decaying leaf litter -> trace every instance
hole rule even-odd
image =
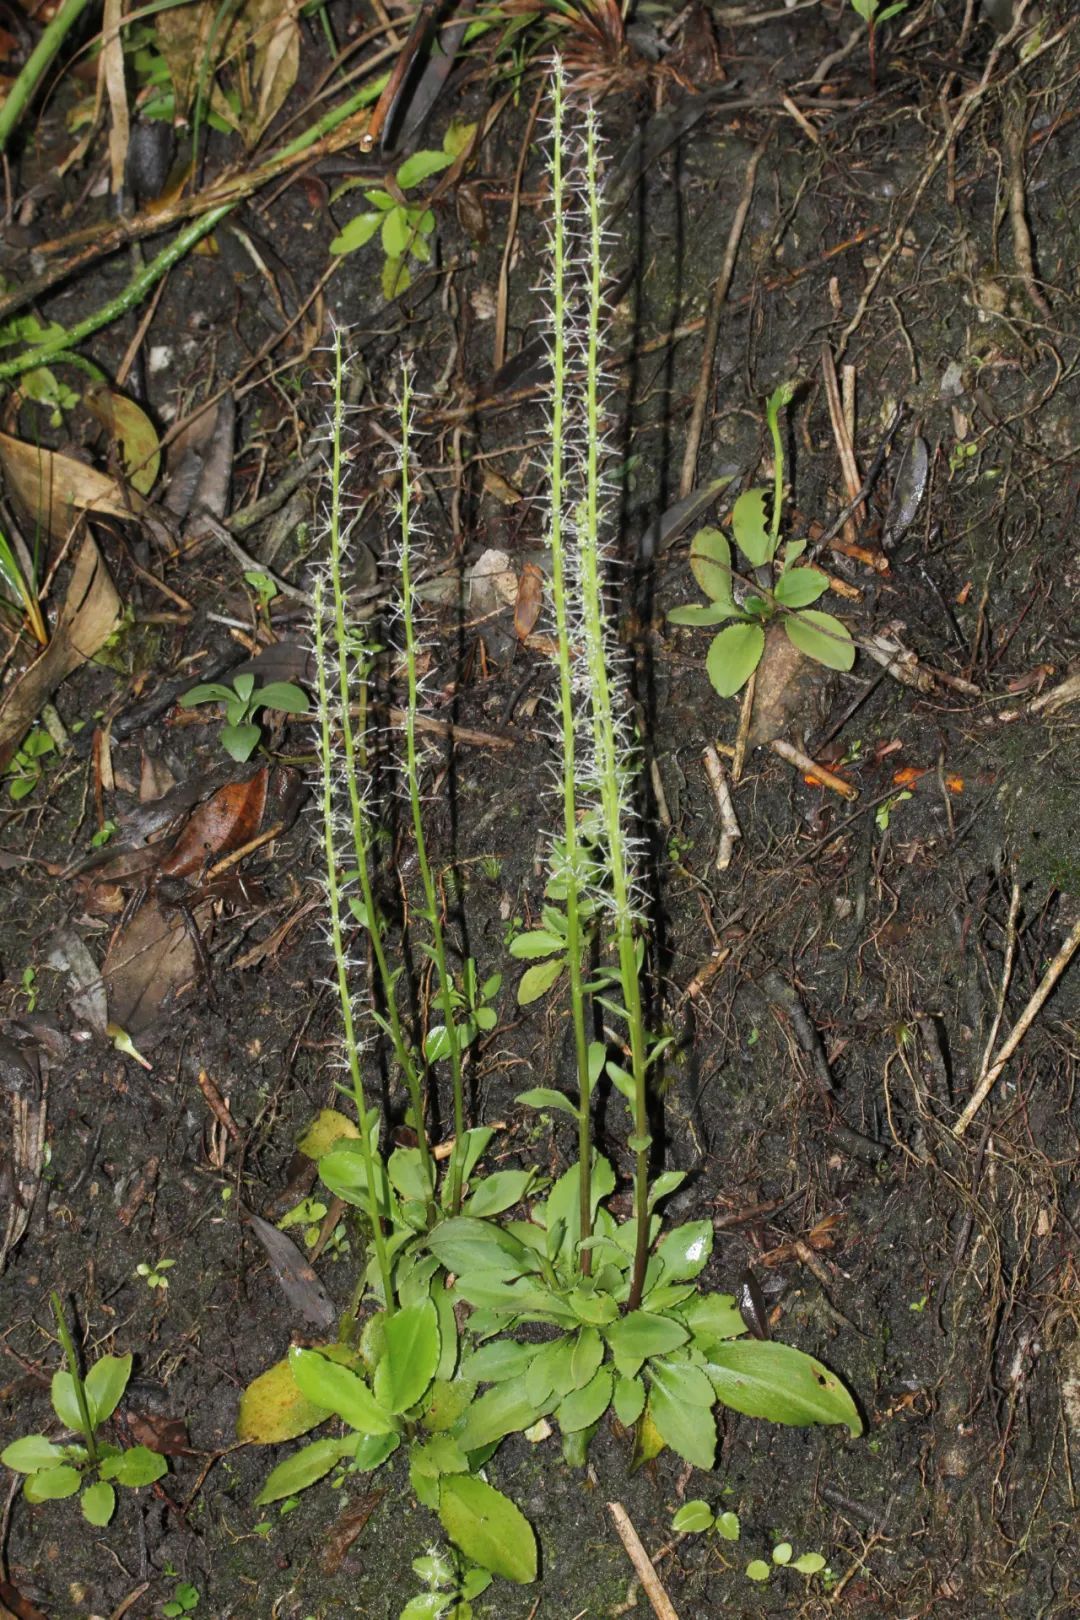
[[[543,1585],[477,1596],[478,1613],[612,1614],[659,1601],[604,1504],[620,1502],[674,1612],[1069,1614],[1077,1603],[1067,1553],[1077,1415],[1072,1096],[1077,898],[1075,703],[1076,30],[1064,6],[997,8],[915,6],[877,29],[873,83],[865,33],[846,7],[747,7],[641,19],[622,50],[609,14],[564,36],[566,62],[601,102],[612,161],[612,461],[619,489],[622,633],[632,657],[656,972],[653,1023],[673,1035],[654,1123],[668,1166],[689,1170],[679,1216],[712,1217],[711,1287],[747,1297],[775,1336],[817,1355],[853,1389],[868,1425],[862,1440],[726,1417],[715,1472],[691,1472],[667,1451],[628,1478],[631,1439],[606,1422],[583,1477],[547,1445],[514,1444],[498,1478],[542,1536]],[[92,1535],[68,1502],[10,1502],[1,1593],[14,1613],[157,1613],[188,1582],[208,1613],[398,1613],[432,1524],[399,1470],[381,1496],[306,1493],[293,1513],[254,1508],[266,1456],[233,1445],[242,1388],[351,1295],[359,1238],[331,1205],[311,1223],[313,1276],[283,1266],[259,1239],[314,1186],[296,1142],[334,1095],[335,1024],[321,934],[316,830],[291,799],[312,770],[307,719],[270,712],[256,769],[235,770],[219,740],[225,714],[178,706],[196,683],[310,683],[304,615],[318,546],[331,319],[348,328],[358,417],[357,604],[379,612],[394,378],[403,348],[418,364],[427,599],[440,627],[428,654],[422,785],[451,949],[504,982],[466,1073],[473,1119],[498,1124],[499,1165],[566,1169],[567,1130],[514,1105],[524,1088],[568,1083],[567,1012],[559,987],[519,1010],[510,936],[538,925],[545,875],[535,807],[551,783],[552,652],[535,476],[544,382],[533,291],[543,238],[543,15],[520,35],[530,70],[518,93],[487,69],[497,38],[376,109],[395,146],[359,149],[373,77],[335,90],[329,45],[280,12],[267,39],[257,9],[242,9],[191,150],[184,140],[114,213],[128,87],[129,150],[154,145],[150,82],[102,57],[102,122],[75,128],[99,72],[65,76],[9,138],[2,320],[33,317],[46,342],[5,327],[4,532],[24,573],[41,587],[51,645],[39,656],[18,604],[7,617],[3,710],[16,751],[32,726],[54,744],[7,775],[3,860],[12,898],[5,920],[5,1439],[49,1425],[48,1383],[60,1360],[49,1290],[71,1301],[86,1358],[135,1355],[116,1440],[168,1454],[170,1471]],[[709,686],[707,629],[672,626],[666,614],[695,595],[691,549],[705,524],[729,535],[735,498],[773,477],[765,401],[787,381],[785,536],[802,537],[860,651],[850,675],[767,658],[742,709]],[[417,231],[333,255],[331,244],[416,151],[453,157],[401,192]],[[90,378],[64,358],[75,345],[157,436],[169,483],[137,481],[154,448],[131,411],[89,409]],[[672,1514],[693,1497],[738,1514],[741,1539],[671,1530]],[[418,878],[405,816],[385,830],[402,906],[417,904]],[[406,39],[374,19],[349,63],[393,66]],[[630,1185],[617,1096],[599,1097],[598,1138]],[[148,275],[181,218],[197,227],[163,280]],[[804,1579],[772,1553],[789,1543],[833,1572]],[[430,978],[414,963],[417,1017],[437,1024]],[[169,1257],[166,1289],[137,1273]],[[165,16],[204,28],[203,7]]]

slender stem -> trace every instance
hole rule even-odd
[[[65,1354],[67,1369],[71,1378],[83,1425],[84,1436],[90,1461],[96,1463],[99,1455],[95,1437],[95,1427],[90,1411],[84,1383],[79,1368],[74,1346],[59,1297],[56,1291],[51,1291],[50,1298],[57,1325],[58,1336]]]
[[[586,119],[586,184],[589,215],[588,282],[588,328],[586,366],[586,439],[585,494],[578,526],[582,569],[582,592],[597,775],[614,910],[620,986],[630,1042],[630,1071],[633,1084],[633,1135],[629,1142],[635,1154],[634,1200],[636,1245],[628,1309],[640,1304],[648,1252],[648,1192],[650,1147],[647,1086],[648,1051],[636,945],[630,854],[625,827],[625,769],[615,708],[614,682],[608,667],[608,647],[613,638],[606,610],[600,536],[602,517],[600,350],[603,263],[601,210],[595,113],[590,109]]]
[[[4,151],[12,133],[50,65],[90,0],[67,0],[45,28],[38,42],[9,91],[0,112],[0,154]]]
[[[434,1198],[435,1175],[425,1130],[422,1084],[397,1004],[395,976],[390,973],[383,941],[382,917],[374,891],[371,867],[370,821],[359,784],[369,776],[362,724],[358,736],[352,717],[350,659],[356,668],[361,700],[365,705],[370,651],[364,625],[349,625],[346,618],[346,591],[342,575],[342,445],[344,424],[343,357],[340,333],[335,341],[335,398],[331,459],[330,565],[343,751],[355,862],[373,958],[386,1011],[387,1025],[394,1054],[402,1070],[411,1102],[429,1204]]]
[[[553,82],[552,194],[552,324],[551,347],[552,378],[550,448],[550,542],[559,688],[559,719],[562,756],[562,793],[563,835],[566,865],[566,935],[572,1025],[579,1087],[578,1150],[581,1240],[591,1236],[591,1090],[582,967],[583,933],[580,911],[582,852],[576,810],[576,737],[570,626],[568,616],[564,519],[565,472],[564,461],[565,399],[568,383],[566,345],[567,326],[571,317],[567,305],[566,271],[565,182],[563,167],[563,79],[558,71]],[[591,1248],[579,1250],[582,1276],[591,1272]]]
[[[334,959],[346,1054],[360,1127],[360,1146],[368,1197],[368,1212],[387,1313],[395,1311],[391,1268],[383,1226],[383,1214],[379,1199],[380,1178],[371,1144],[370,1125],[359,1058],[341,916],[341,891],[334,820],[331,717],[324,607],[324,579],[315,578],[313,620],[321,741],[320,745],[323,834],[327,876],[327,893],[330,916],[330,943]]]
[[[0,364],[0,380],[14,377],[49,360],[62,350],[73,348],[85,339],[138,305],[151,288],[231,211],[234,204],[230,202],[212,208],[181,230],[169,245],[134,275],[121,293],[68,330]]]
[[[411,481],[410,430],[411,388],[408,368],[403,369],[400,417],[401,464],[400,519],[402,604],[407,692],[405,709],[406,777],[415,843],[428,920],[432,933],[432,953],[435,963],[452,1080],[455,1140],[449,1175],[449,1206],[452,1215],[458,1213],[461,1201],[461,1160],[464,1149],[464,1094],[460,1037],[454,1020],[455,1004],[437,895],[429,861],[423,827],[416,734],[419,688],[411,554]]]

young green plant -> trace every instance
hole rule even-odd
[[[820,569],[799,564],[807,542],[787,542],[778,563],[784,483],[784,451],[778,416],[793,396],[791,383],[777,388],[767,401],[767,419],[774,451],[774,481],[770,514],[767,521],[768,489],[747,489],[736,501],[730,517],[734,540],[754,571],[749,579],[738,577],[733,568],[731,543],[717,527],[702,528],[693,539],[690,556],[691,570],[710,603],[677,607],[667,614],[671,624],[706,627],[735,619],[715,636],[706,658],[706,670],[713,687],[723,697],[731,697],[743,687],[760,664],[766,645],[765,625],[778,618],[790,642],[799,652],[829,668],[846,671],[854,664],[855,646],[847,627],[834,616],[811,607],[828,589],[828,578]],[[740,599],[736,600],[735,581],[741,586]]]
[[[309,708],[308,699],[300,687],[288,682],[273,682],[257,687],[255,674],[248,672],[236,675],[232,688],[219,683],[197,684],[179,699],[181,708],[190,708],[206,703],[219,703],[225,706],[226,720],[219,733],[219,740],[226,751],[237,763],[244,763],[252,756],[261,738],[261,728],[253,719],[260,710],[273,710],[290,714],[305,714]]]
[[[124,1450],[101,1439],[98,1432],[117,1408],[130,1378],[133,1357],[103,1356],[91,1366],[84,1380],[81,1375],[72,1339],[59,1297],[53,1291],[51,1302],[67,1367],[54,1372],[51,1387],[52,1407],[61,1426],[78,1437],[76,1444],[56,1444],[41,1434],[26,1435],[8,1445],[0,1455],[0,1463],[25,1476],[22,1492],[32,1504],[79,1495],[83,1517],[98,1528],[109,1523],[116,1506],[115,1484],[135,1488],[153,1483],[167,1471],[166,1459],[141,1444]]]

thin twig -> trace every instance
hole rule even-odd
[[[741,829],[735,811],[724,767],[716,749],[711,744],[702,752],[706,772],[716,803],[721,826],[721,838],[716,861],[717,871],[725,871],[730,866],[735,842],[742,836]]]
[[[783,760],[798,769],[818,783],[836,792],[849,801],[854,801],[859,797],[858,790],[846,781],[815,761],[801,749],[782,739],[773,739],[768,746]]]
[[[1080,919],[1078,919],[1066,940],[1044,974],[1040,983],[994,1061],[984,1072],[974,1093],[953,1128],[954,1137],[962,1136],[1042,1008],[1058,981],[1066,970],[1080,945]]]
[[[643,1589],[648,1597],[657,1620],[678,1620],[678,1615],[659,1578],[652,1562],[645,1550],[624,1507],[618,1502],[608,1502],[608,1508],[618,1533]]]

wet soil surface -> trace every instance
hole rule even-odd
[[[640,799],[653,1023],[675,1036],[654,1118],[663,1164],[688,1170],[679,1213],[716,1221],[705,1285],[730,1292],[751,1265],[777,1334],[840,1372],[866,1417],[863,1438],[722,1416],[716,1471],[702,1475],[668,1453],[631,1476],[631,1438],[606,1422],[584,1473],[564,1464],[557,1440],[506,1443],[489,1469],[539,1529],[543,1583],[523,1590],[496,1583],[474,1609],[510,1620],[649,1612],[605,1505],[624,1503],[681,1620],[716,1615],[1042,1617],[1080,1613],[1074,1544],[1080,1405],[1076,1081],[1080,975],[1066,971],[961,1136],[952,1127],[1080,916],[1077,719],[1080,288],[1078,37],[1070,5],[1027,7],[1034,32],[995,30],[978,6],[917,4],[879,29],[873,79],[865,34],[847,7],[762,4],[643,15],[638,40],[661,57],[592,58],[612,171],[612,467],[619,489],[620,606],[643,759]],[[1,810],[5,1256],[0,1288],[0,1432],[52,1432],[48,1382],[60,1361],[49,1291],[67,1300],[84,1357],[132,1353],[136,1370],[113,1435],[167,1451],[169,1472],[93,1530],[70,1500],[29,1506],[6,1476],[3,1596],[15,1614],[156,1616],[183,1583],[198,1589],[198,1615],[393,1619],[416,1586],[409,1562],[440,1534],[399,1466],[260,1511],[253,1498],[281,1451],[234,1445],[239,1393],[293,1343],[320,1337],[281,1289],[244,1212],[281,1216],[302,1130],[337,1094],[339,1037],[322,924],[318,824],[281,798],[312,793],[311,728],[277,715],[248,771],[234,770],[219,743],[220,711],[176,707],[187,684],[241,674],[255,653],[270,679],[306,679],[305,607],[283,592],[261,613],[241,562],[178,504],[171,529],[98,513],[91,527],[126,616],[103,661],[79,666],[54,694],[67,745],[46,755],[35,791]],[[388,167],[348,146],[253,192],[163,287],[82,346],[111,379],[123,368],[160,435],[220,395],[231,403],[200,453],[210,497],[251,559],[304,591],[321,550],[331,321],[345,327],[358,406],[349,444],[361,591],[392,527],[384,486],[400,357],[415,361],[432,616],[422,786],[453,952],[502,977],[496,1026],[471,1053],[468,1076],[474,1120],[500,1124],[498,1160],[564,1170],[575,1151],[569,1125],[514,1103],[526,1086],[572,1084],[565,1002],[557,992],[521,1010],[507,940],[541,905],[554,764],[546,622],[514,628],[542,552],[543,384],[531,350],[548,181],[540,151],[525,151],[540,78],[534,71],[437,202],[432,264],[387,304],[379,242],[332,259],[329,244],[359,206],[342,179],[375,180]],[[698,596],[687,561],[690,535],[771,470],[763,401],[789,379],[787,533],[819,543],[834,606],[861,644],[854,670],[824,681],[788,671],[782,719],[759,728],[732,796],[741,836],[720,871],[721,821],[702,750],[736,743],[740,704],[717,697],[704,670],[711,631],[671,627],[666,611]],[[57,94],[11,157],[6,285],[44,277],[114,226],[104,136],[61,178],[70,102]],[[76,872],[103,825],[135,844],[164,792],[183,818],[226,785],[225,826],[197,823],[196,859],[148,882],[133,867]],[[71,327],[127,285],[138,251],[131,244],[40,292],[36,316]],[[26,400],[6,403],[6,431],[109,468],[106,442],[79,405],[60,418]],[[486,68],[450,81],[416,145],[437,149],[451,118],[481,120],[509,86]],[[383,799],[387,903],[415,905],[419,874],[400,798]],[[672,516],[698,397],[703,424],[691,484],[731,479],[717,503],[680,525]],[[360,1237],[345,1218],[315,1267],[337,1308],[352,1297]],[[740,1515],[741,1541],[671,1534],[672,1512],[696,1496]],[[846,395],[856,489],[889,442],[868,494],[852,504],[827,399],[830,370]],[[331,68],[326,39],[305,27],[291,111],[313,120],[308,94]],[[826,1577],[744,1574],[781,1540],[827,1559]],[[628,1178],[625,1109],[616,1094],[599,1099],[600,1144]],[[803,748],[854,791],[844,798],[767,747],[770,733]],[[54,618],[80,543],[46,536]],[[211,132],[200,183],[242,161],[235,136]],[[504,553],[501,597],[464,578],[489,549]],[[276,826],[279,833],[208,882],[205,867]],[[333,1528],[371,1492],[370,1517],[347,1548]],[[429,1011],[423,961],[406,968],[419,1020]],[[105,1021],[122,1023],[147,1066],[110,1044]],[[35,525],[8,478],[5,499],[32,545]],[[6,618],[8,680],[29,661]],[[714,298],[720,316],[705,380],[702,351]],[[404,1112],[396,1078],[384,1074],[389,1117]],[[443,1093],[432,1125],[450,1133]]]

